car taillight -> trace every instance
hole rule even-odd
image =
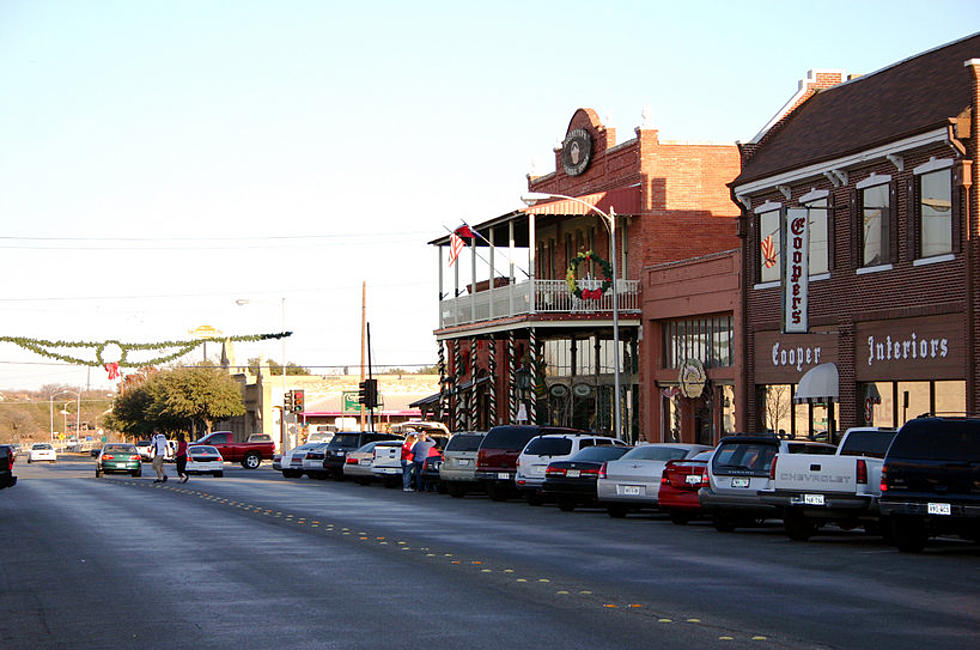
[[[565,468],[556,468],[548,467],[546,470],[546,477],[551,476],[565,476],[566,472]]]
[[[866,461],[863,459],[857,459],[856,464],[856,468],[857,484],[868,484],[868,473]]]
[[[660,483],[662,485],[669,485],[670,481],[666,473],[665,473],[661,476]]]
[[[887,478],[887,466],[883,466],[881,472],[880,487],[880,491],[884,493],[888,491]]]
[[[104,459],[102,460],[113,460],[114,458],[114,456],[110,454],[103,454],[102,458]]]
[[[597,476],[599,473],[599,469],[597,468],[591,468],[589,469],[583,469],[580,471],[580,475],[588,475],[592,476],[593,475]]]
[[[346,460],[346,464],[350,464],[354,465],[358,464],[358,459],[356,458],[348,457]]]
[[[601,465],[598,476],[601,479],[607,479],[607,463],[605,462]]]
[[[769,474],[769,480],[775,480],[776,476],[776,467],[778,459],[778,455],[773,458],[771,464]]]
[[[138,455],[133,455],[129,457],[129,460],[134,461],[138,461],[140,460],[140,456],[137,454]]]
[[[702,470],[700,486],[705,487],[710,486],[710,479],[706,470]]]

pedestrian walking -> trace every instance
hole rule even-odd
[[[154,482],[167,482],[167,477],[164,468],[164,460],[169,450],[169,446],[167,440],[164,435],[155,429],[154,435],[151,439],[151,444],[150,448],[154,455],[152,461],[152,466],[157,476]]]
[[[401,450],[401,457],[403,492],[412,492],[412,474],[413,466],[412,457],[412,453],[413,447],[416,441],[416,437],[413,433],[406,437]]]
[[[175,458],[176,468],[180,483],[186,483],[189,477],[186,472],[187,456],[187,443],[183,433],[177,433],[177,448],[175,454]]]
[[[428,456],[430,448],[435,444],[427,434],[422,433],[412,449],[413,464],[415,473],[416,491],[423,492],[423,468],[425,460]]]

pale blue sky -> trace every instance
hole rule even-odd
[[[233,334],[276,331],[281,327],[280,297],[285,296],[289,359],[312,366],[360,363],[360,282],[366,281],[376,364],[430,364],[435,358],[437,253],[424,243],[464,220],[474,223],[515,209],[533,160],[541,174],[553,170],[553,150],[576,107],[593,107],[627,140],[647,105],[663,139],[728,142],[750,139],[796,90],[798,82],[810,68],[838,68],[862,74],[980,30],[980,1],[894,2],[401,2],[0,0],[0,274],[0,334],[38,338],[146,342],[184,338],[188,329],[207,323]],[[85,368],[55,366],[10,344],[0,344],[0,389],[87,381]],[[241,349],[238,356],[281,356],[278,343]],[[107,384],[102,370],[92,372],[92,385]]]

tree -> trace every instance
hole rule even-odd
[[[248,360],[248,365],[250,372],[254,375],[258,375],[260,369],[265,368],[268,375],[274,376],[278,376],[282,374],[282,366],[273,360],[269,359],[266,366],[260,366],[261,358],[252,358]],[[286,368],[286,374],[290,376],[307,375],[312,374],[308,368],[287,361]]]
[[[220,369],[190,366],[182,366],[171,370],[161,371],[127,388],[126,392],[118,397],[109,418],[110,426],[131,436],[145,436],[155,428],[165,432],[188,431],[195,437],[199,428],[210,434],[214,421],[243,414],[245,410],[240,385]]]

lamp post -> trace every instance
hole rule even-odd
[[[49,396],[49,431],[51,444],[54,445],[53,418],[53,405],[54,397],[63,394],[75,395],[77,401],[76,422],[76,435],[77,437],[80,427],[80,392],[76,392],[67,390],[61,390]],[[67,429],[67,414],[64,419],[65,421],[65,429]],[[64,413],[65,409],[62,410]]]
[[[614,434],[617,439],[622,439],[621,395],[619,322],[618,317],[618,283],[616,229],[615,212],[611,207],[608,214],[595,206],[579,198],[565,195],[536,192],[527,192],[521,195],[521,201],[530,206],[541,200],[561,199],[571,201],[587,207],[602,217],[610,236],[612,264],[612,297],[614,356]],[[534,242],[529,242],[529,246],[533,246]]]

